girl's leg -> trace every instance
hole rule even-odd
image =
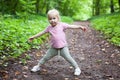
[[[39,63],[39,67],[40,66],[46,62],[46,61],[50,60],[50,59],[58,54],[58,50],[54,48],[52,48],[48,49],[48,50],[45,55],[44,55],[42,59],[40,59],[38,65]]]
[[[40,70],[40,66],[53,57],[57,55],[58,51],[56,49],[52,48],[51,48],[49,49],[48,49],[47,53],[44,55],[42,59],[40,59],[38,64],[31,69],[32,72],[36,72]]]
[[[71,56],[69,52],[68,47],[63,47],[65,48],[61,49],[61,56],[63,57],[75,68],[74,75],[78,75],[77,76],[81,74],[81,71],[77,63],[76,62]]]
[[[72,58],[69,52],[68,47],[65,47],[61,49],[61,56],[65,58],[63,59],[65,59],[75,68],[79,67],[78,66],[77,62]]]

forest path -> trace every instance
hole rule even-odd
[[[88,22],[75,22],[74,24],[86,26],[88,28],[86,32],[84,32],[79,29],[68,29],[66,33],[69,46],[69,49],[72,56],[77,62],[79,65],[82,71],[81,75],[79,76],[73,76],[74,70],[70,65],[69,63],[65,61],[62,57],[57,56],[53,58],[43,65],[41,71],[34,73],[30,72],[30,70],[33,66],[37,64],[37,62],[45,53],[47,49],[46,48],[45,44],[41,45],[43,49],[39,50],[32,50],[26,53],[29,54],[31,57],[31,59],[27,61],[27,65],[23,65],[19,62],[14,62],[10,61],[11,64],[4,70],[3,70],[0,72],[2,76],[0,76],[0,80],[119,80],[120,78],[120,48],[114,46],[108,43],[98,31],[96,31],[89,26],[91,24]]]

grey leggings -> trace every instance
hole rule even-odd
[[[78,66],[78,64],[76,62],[71,56],[69,52],[68,47],[66,47],[59,49],[53,48],[49,48],[47,52],[43,57],[43,58],[39,60],[39,65],[42,65],[43,64],[50,59],[55,56],[58,55],[58,51],[60,51],[59,54],[65,59],[75,68],[79,67]]]

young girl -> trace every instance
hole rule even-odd
[[[51,42],[51,46],[46,53],[43,58],[39,60],[38,64],[31,69],[32,72],[35,72],[40,70],[40,66],[53,57],[59,54],[71,64],[74,68],[75,69],[74,74],[75,75],[80,75],[81,71],[77,63],[76,62],[71,56],[69,52],[66,40],[65,33],[64,31],[69,28],[79,28],[83,30],[84,32],[86,29],[86,28],[82,26],[78,25],[80,26],[74,25],[70,25],[66,23],[60,22],[60,17],[59,12],[55,9],[51,9],[53,10],[49,10],[47,14],[48,20],[50,24],[44,31],[40,32],[37,34],[29,38],[29,42],[31,42],[33,39],[38,37],[46,33],[50,33],[51,37],[50,42]],[[58,52],[59,50],[59,53]]]

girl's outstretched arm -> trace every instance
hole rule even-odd
[[[43,31],[41,32],[40,32],[37,34],[31,37],[30,37],[28,41],[30,42],[35,38],[42,36],[42,35],[46,33]]]
[[[68,28],[74,28],[72,29],[76,28],[80,29],[84,31],[88,30],[87,29],[86,27],[79,25],[69,25]]]

